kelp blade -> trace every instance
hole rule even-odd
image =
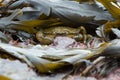
[[[56,70],[61,68],[62,67],[63,67],[65,66],[70,64],[63,62],[54,62],[44,59],[36,57],[37,56],[26,55],[29,60],[30,60],[37,70],[41,73],[52,73]]]
[[[47,27],[50,27],[52,24],[53,26],[58,25],[63,23],[59,23],[59,21],[57,19],[51,19],[51,20],[27,20],[27,21],[14,22],[14,23],[12,23],[12,26],[10,28],[16,29],[16,30],[22,30],[28,32],[28,33],[36,33],[37,31],[39,31],[40,28],[47,28]],[[58,22],[59,24],[57,24]],[[55,24],[56,23],[56,24]]]
[[[96,0],[103,4],[112,15],[115,19],[120,19],[120,7],[117,3],[116,0]]]
[[[103,51],[109,46],[111,45],[109,43],[105,43],[101,45],[100,48],[97,49],[97,51],[94,51],[90,53],[83,54],[79,54],[66,58],[59,61],[51,61],[44,59],[34,56],[26,54],[25,55],[32,63],[37,69],[40,73],[52,73],[56,70],[61,68],[65,68],[64,67],[69,65],[70,67],[70,65],[73,66],[77,63],[76,62],[80,61],[82,59],[86,59],[86,60],[91,58],[95,56],[97,56],[101,54],[102,54]]]
[[[0,80],[11,80],[11,79],[2,75],[0,75]]]

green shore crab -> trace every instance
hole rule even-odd
[[[80,26],[82,27],[75,28],[63,26],[59,26],[57,27],[53,27],[42,29],[44,28],[40,29],[41,30],[37,32],[36,35],[37,40],[42,44],[51,44],[53,41],[55,37],[60,36],[65,36],[75,39],[76,41],[80,41],[84,42],[88,39],[92,37],[91,35],[87,34],[87,33],[84,27]]]

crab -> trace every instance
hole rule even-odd
[[[57,27],[52,27],[43,29],[39,29],[41,30],[37,32],[36,35],[37,40],[42,44],[46,44],[44,45],[51,44],[52,43],[55,37],[60,36],[65,36],[75,39],[76,41],[80,41],[85,43],[86,40],[92,37],[91,35],[87,34],[85,28],[83,26],[76,28],[69,27],[63,26],[59,26]]]

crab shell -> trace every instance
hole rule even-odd
[[[64,26],[66,27],[62,26],[58,26],[60,27],[54,27],[42,29],[39,29],[41,30],[37,32],[36,35],[37,40],[42,44],[48,45],[46,44],[51,44],[55,38],[55,37],[60,36],[66,36],[74,39],[78,41],[82,41],[86,40],[87,37],[91,35],[86,35],[86,31],[84,27],[80,27],[76,28],[68,27]]]

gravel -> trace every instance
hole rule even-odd
[[[17,60],[13,61],[11,61],[7,59],[0,59],[0,75],[3,75],[8,77],[12,79],[13,80],[40,80],[40,79],[35,72],[24,63],[21,63],[21,62]]]

